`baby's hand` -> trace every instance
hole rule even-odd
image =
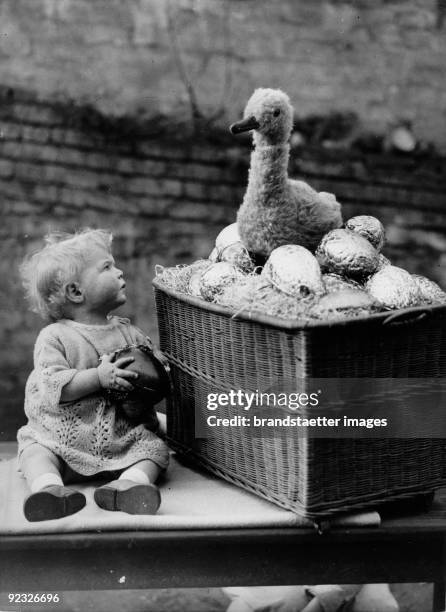
[[[132,384],[126,379],[136,379],[139,375],[131,370],[123,369],[123,367],[134,361],[134,357],[123,357],[118,359],[114,362],[111,361],[113,355],[103,355],[101,358],[101,362],[97,369],[99,381],[102,388],[107,389],[132,391],[134,388]]]

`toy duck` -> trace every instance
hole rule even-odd
[[[323,236],[329,231],[342,225],[341,208],[334,195],[326,192],[317,192],[306,183],[288,178],[288,166],[290,147],[289,143],[293,122],[293,110],[288,97],[282,90],[259,88],[254,91],[245,108],[244,119],[231,125],[230,129],[233,134],[253,130],[254,148],[252,152],[247,190],[237,215],[238,229],[243,243],[248,250],[256,256],[267,257],[274,248],[286,244],[297,244],[314,251]]]

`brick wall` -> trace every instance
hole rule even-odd
[[[416,137],[446,151],[445,111],[446,39],[437,0],[283,0],[275,4],[262,0],[94,0],[3,0],[0,4],[0,268],[2,279],[0,294],[0,356],[3,374],[0,378],[0,437],[11,438],[22,419],[21,395],[30,364],[33,341],[42,323],[25,309],[16,267],[26,253],[37,247],[49,229],[73,230],[86,225],[111,228],[115,235],[115,253],[128,277],[129,299],[124,312],[156,337],[151,287],[154,265],[187,262],[208,254],[218,229],[233,221],[244,191],[249,151],[245,141],[221,135],[229,123],[239,118],[246,100],[256,86],[281,87],[290,94],[298,118],[350,111],[357,114],[361,130],[383,135],[393,121],[411,119]],[[314,186],[337,193],[347,215],[367,211],[378,215],[386,224],[389,236],[388,255],[410,270],[424,272],[446,284],[445,173],[445,158],[425,154],[407,157],[330,150],[311,146],[293,150],[290,173],[306,177]]]
[[[0,334],[0,358],[2,365],[0,384],[0,435],[13,435],[14,426],[22,419],[20,402],[24,381],[31,365],[31,355],[34,339],[42,324],[36,315],[27,312],[17,272],[18,265],[25,254],[41,246],[43,234],[52,229],[70,231],[87,226],[111,228],[115,236],[115,255],[126,274],[128,285],[128,304],[123,311],[156,338],[157,332],[154,316],[151,284],[155,265],[188,262],[210,254],[214,237],[223,226],[233,221],[235,204],[241,199],[240,170],[232,171],[224,150],[215,146],[204,147],[192,141],[183,144],[168,138],[124,138],[108,124],[106,135],[100,130],[72,126],[73,108],[35,100],[22,93],[4,89],[0,93],[0,196],[1,205],[0,242],[1,305]]]
[[[439,0],[280,0],[128,0],[2,0],[0,7],[0,83],[28,88],[51,97],[70,98],[98,106],[105,114],[153,116],[159,113],[191,120],[191,108],[223,126],[237,118],[253,89],[258,86],[280,87],[289,93],[299,116],[336,110],[354,110],[368,127],[383,132],[389,123],[402,117],[412,119],[416,135],[446,150],[445,112],[446,108],[446,42],[444,17]]]
[[[209,254],[216,234],[224,225],[233,222],[245,188],[249,161],[249,142],[212,132],[212,140],[166,132],[151,136],[152,124],[125,124],[97,115],[93,109],[39,98],[28,92],[3,87],[0,91],[0,180],[1,220],[0,359],[2,363],[0,421],[0,436],[13,438],[16,427],[23,420],[21,402],[23,385],[30,368],[33,342],[42,322],[26,310],[17,272],[18,264],[26,254],[41,245],[43,235],[51,229],[74,230],[83,226],[110,227],[115,235],[115,255],[127,275],[129,304],[121,311],[156,338],[157,334],[151,287],[155,264],[169,265],[191,261]],[[396,157],[349,151],[342,153],[307,147],[291,151],[290,175],[304,177],[318,189],[333,191],[343,204],[345,217],[360,213],[376,214],[386,225],[389,238],[387,253],[395,262],[411,270],[428,274],[446,285],[446,218],[444,214],[446,158],[437,157]]]

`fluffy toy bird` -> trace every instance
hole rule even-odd
[[[290,147],[288,143],[292,129],[293,119],[293,109],[287,95],[281,90],[260,88],[255,90],[245,108],[244,119],[231,125],[230,129],[233,134],[254,130],[254,148],[252,152],[247,190],[237,215],[237,224],[243,244],[253,254],[268,257],[271,251],[277,247],[286,244],[299,244],[313,251],[325,233],[342,225],[341,208],[334,195],[326,192],[317,192],[304,182],[288,178],[288,166]]]

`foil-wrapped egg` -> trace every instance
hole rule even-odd
[[[375,272],[378,264],[379,253],[368,240],[359,234],[350,230],[344,229],[334,229],[327,233],[322,239],[316,251],[316,256],[319,262],[323,272],[332,272],[341,275],[357,279],[361,279]]]
[[[355,281],[344,277],[334,273],[327,273],[322,275],[322,279],[325,289],[325,293],[332,293],[347,289],[361,289],[361,285]]]
[[[182,272],[184,279],[184,289],[188,294],[201,297],[201,295],[197,288],[199,284],[199,280],[206,269],[208,269],[213,263],[209,260],[198,260],[185,268],[184,268]]]
[[[412,274],[412,277],[415,281],[419,289],[421,302],[425,304],[442,304],[446,303],[446,294],[441,288],[438,284],[424,276],[415,274]]]
[[[232,264],[225,262],[218,262],[213,264],[201,275],[200,282],[200,293],[203,298],[208,301],[213,301],[216,295],[222,291],[225,287],[243,276],[242,272]]]
[[[311,315],[317,318],[326,319],[330,319],[332,315],[341,314],[345,316],[357,316],[370,314],[381,309],[381,304],[365,291],[358,289],[348,288],[324,295],[311,309]]]
[[[172,271],[175,272],[174,277],[174,288],[182,292],[191,293],[190,288],[190,280],[193,275],[200,275],[213,263],[206,259],[204,260],[198,260],[187,266],[179,268],[177,272],[177,268],[171,268]]]
[[[380,221],[375,217],[368,215],[358,215],[348,220],[345,224],[346,229],[348,229],[357,233],[365,238],[379,251],[382,249],[385,241],[385,232],[384,227]]]
[[[234,265],[245,273],[249,273],[253,271],[255,266],[247,250],[241,242],[235,242],[222,249],[219,253],[219,261],[224,261]]]
[[[217,237],[215,241],[215,247],[220,251],[226,247],[232,244],[237,242],[241,242],[240,236],[237,223],[236,222],[227,226],[221,230]]]
[[[421,296],[419,287],[416,281],[410,273],[403,269],[389,264],[377,272],[367,281],[366,288],[369,293],[386,307],[392,309],[404,308],[414,306],[420,303]]]
[[[201,278],[204,272],[202,269],[197,271],[193,272],[189,279],[188,288],[188,293],[193,296],[201,297]]]
[[[217,247],[214,247],[208,257],[208,260],[214,263],[218,262],[219,260],[220,251],[219,250]]]
[[[295,297],[305,297],[311,294],[319,295],[324,292],[320,267],[317,260],[311,252],[305,248],[298,245],[291,244],[278,247],[272,251],[260,275],[285,294]]]
[[[378,264],[376,270],[375,269],[376,272],[387,266],[392,265],[390,260],[381,253],[379,253],[378,262]]]

